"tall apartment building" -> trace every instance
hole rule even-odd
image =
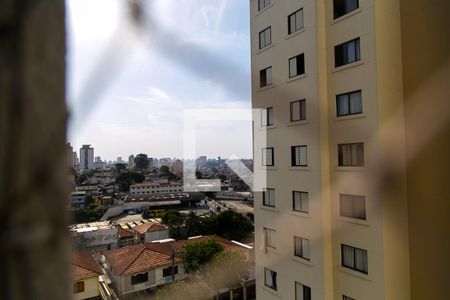
[[[90,145],[83,145],[80,149],[80,165],[79,163],[80,170],[89,170],[94,169],[94,148],[90,147]]]
[[[254,149],[254,169],[267,171],[267,185],[263,192],[255,193],[256,279],[257,299],[393,299],[447,299],[445,279],[450,278],[449,269],[440,264],[449,262],[449,219],[442,211],[449,212],[449,189],[443,178],[448,178],[450,143],[448,122],[450,118],[448,79],[450,75],[450,33],[449,18],[442,12],[449,11],[449,1],[387,0],[250,0],[251,25],[252,87],[252,106],[264,109],[261,124],[255,124],[254,130],[267,130],[267,145]],[[439,125],[430,125],[435,117]],[[428,257],[438,252],[439,257]]]

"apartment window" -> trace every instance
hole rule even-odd
[[[272,67],[268,67],[260,71],[260,87],[264,87],[272,84]]]
[[[289,15],[288,18],[288,34],[291,34],[303,28],[304,27],[303,16],[303,9],[300,9],[295,12]]]
[[[266,286],[275,290],[277,290],[277,272],[271,270],[267,268],[265,268],[265,286]]]
[[[259,33],[259,49],[262,49],[270,45],[271,43],[271,27],[268,27],[260,32]]]
[[[305,73],[304,55],[303,53],[301,54],[296,56],[289,59],[289,78],[295,77]]]
[[[355,39],[339,45],[335,46],[335,67],[337,67],[355,62],[360,60],[360,40],[361,39],[357,38]]]
[[[275,189],[271,188],[266,188],[263,192],[263,205],[266,206],[275,207]]]
[[[276,248],[276,231],[272,229],[264,227],[264,235],[266,246],[272,248]]]
[[[335,0],[333,1],[334,7],[334,19],[338,18],[354,10],[358,9],[359,5],[359,1],[357,0]]]
[[[163,271],[163,277],[167,277],[172,276],[172,267],[170,266],[171,267],[164,268]],[[174,269],[174,274],[177,275],[178,273],[178,266],[175,266]]]
[[[295,236],[294,239],[294,255],[302,258],[308,260],[310,260],[310,241],[307,239]]]
[[[146,272],[144,273],[143,273],[131,276],[131,284],[134,285],[146,282],[148,281],[148,273]]]
[[[365,197],[363,196],[343,194],[340,194],[340,215],[346,217],[359,219],[366,220],[366,212]]]
[[[305,145],[301,145],[303,146],[291,146],[291,165],[294,166],[301,166],[306,167],[307,165],[307,146]]]
[[[258,0],[258,10],[261,10],[268,6],[270,4],[270,0]]]
[[[273,125],[273,107],[269,107],[267,108],[262,110],[262,119],[261,117],[262,122],[262,126],[268,126]]]
[[[268,148],[263,148],[262,151],[262,165],[265,166],[273,166],[274,164],[274,148],[272,147]]]
[[[296,211],[307,213],[309,212],[309,205],[308,194],[307,192],[297,191],[293,191],[293,210]]]
[[[368,272],[368,268],[367,251],[363,249],[358,248],[343,244],[341,246],[341,256],[342,266],[348,268],[367,274]]]
[[[352,115],[362,113],[362,94],[361,90],[356,91],[342,94],[336,96],[337,116],[341,116]]]
[[[79,293],[84,292],[85,288],[84,285],[84,281],[80,281],[73,283],[73,293]]]
[[[351,143],[347,144],[339,144],[338,147],[338,165],[341,166],[364,166],[364,147],[363,143]]]
[[[355,300],[355,299],[345,295],[343,295],[342,299],[345,300]]]
[[[303,100],[299,100],[291,102],[290,105],[290,121],[293,122],[297,121],[306,120],[306,101],[304,98]]]
[[[311,300],[311,288],[305,285],[298,282],[295,282],[295,290],[296,300]]]

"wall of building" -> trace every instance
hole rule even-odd
[[[403,79],[406,127],[407,185],[409,224],[409,245],[411,277],[411,299],[447,299],[450,292],[449,280],[450,276],[450,219],[448,215],[450,211],[450,186],[448,182],[450,166],[450,90],[449,86],[450,72],[450,19],[448,15],[450,8],[450,1],[444,0],[423,1],[417,0],[401,0],[401,12],[403,67]]]
[[[98,276],[96,277],[88,278],[83,280],[84,284],[84,291],[79,293],[74,293],[72,299],[75,300],[79,300],[86,299],[98,296],[100,295],[99,289],[99,285]]]
[[[150,232],[147,232],[145,235],[145,243],[149,243],[156,240],[160,240],[169,238],[169,231],[168,229],[166,230],[162,230]]]

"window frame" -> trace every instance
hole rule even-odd
[[[274,147],[265,147],[267,148],[262,148],[262,166],[266,167],[269,166],[274,166]],[[265,153],[265,151],[269,151],[267,150],[271,150],[271,164],[267,164],[267,156],[267,152]],[[265,154],[265,156],[264,157],[264,152]]]
[[[165,277],[173,276],[172,275],[172,266],[167,266],[169,267],[163,268],[163,279]],[[173,267],[174,271],[174,275],[177,275],[178,273],[178,265],[176,265]],[[168,271],[169,274],[167,275],[164,275],[165,273],[167,274]]]
[[[366,197],[362,195],[346,194],[339,194],[339,215],[342,217],[350,218],[355,219],[367,221],[367,212]],[[350,214],[344,214],[343,207],[343,202],[345,202],[346,201],[351,201],[352,213]],[[363,213],[362,213],[355,212],[357,209],[356,210],[355,206],[357,207],[360,205],[355,205],[355,202],[360,201],[362,200],[363,204],[362,206],[363,208]],[[345,197],[349,197],[347,199],[343,198]]]
[[[130,276],[130,281],[131,285],[135,285],[140,284],[147,282],[148,282],[148,272],[142,272],[144,273],[140,273],[133,275]],[[139,278],[142,276],[144,278]]]
[[[275,189],[273,188],[264,188],[262,194],[263,202],[263,206],[274,207],[272,208],[276,207],[275,196]],[[270,196],[270,192],[272,192],[272,197]]]
[[[73,292],[73,294],[81,293],[85,291],[85,284],[83,280],[79,280],[81,281],[77,281],[72,284]]]
[[[341,266],[355,271],[360,272],[364,274],[368,274],[368,254],[367,250],[361,248],[355,247],[345,244],[341,244]],[[344,263],[344,248],[347,247],[353,252],[353,266],[345,264]],[[357,250],[364,254],[365,254],[365,260],[366,264],[365,265],[366,269],[360,269],[356,266],[357,264]]]
[[[260,31],[258,35],[259,39],[259,50],[261,50],[271,45],[272,43],[272,39],[271,26],[269,26],[264,29]],[[267,40],[267,36],[266,32],[268,32],[268,42]],[[263,41],[264,43],[264,44],[262,43]]]
[[[289,58],[288,62],[289,68],[289,79],[291,79],[305,74],[306,70],[305,60],[305,56],[304,53],[301,53],[293,57]],[[295,64],[296,70],[297,71],[295,75],[291,75],[291,61],[295,59],[296,60]],[[299,58],[302,58],[301,62],[299,65]],[[299,66],[302,72],[300,73],[298,69],[299,69]]]
[[[305,213],[309,213],[309,193],[304,191],[298,191],[294,190],[293,192],[292,190],[293,211]],[[296,209],[296,199],[295,197],[296,193],[299,193],[300,197],[299,199],[300,209]],[[302,195],[306,195],[306,201],[307,205],[306,210],[301,210],[304,209],[302,203]]]
[[[304,27],[304,12],[303,7],[288,15],[287,19],[288,23],[288,35],[294,34],[296,32],[303,29]],[[297,29],[297,21],[296,14],[298,13],[301,12],[302,18],[302,22],[301,27],[298,27]],[[295,22],[294,31],[291,31],[291,18],[292,16],[296,17],[294,18]]]
[[[270,66],[261,70],[260,71],[260,88],[263,88],[269,86],[273,84],[272,71],[272,66]],[[270,70],[270,76],[268,76],[269,72]],[[270,81],[269,79],[270,77]]]
[[[362,142],[359,142],[355,143],[344,143],[338,144],[338,167],[364,167],[365,165],[364,143]],[[350,163],[348,164],[344,164],[344,147],[347,146],[351,146],[352,148],[350,152],[351,152]],[[359,146],[361,146],[362,152],[361,151],[362,155],[360,158],[358,155],[359,154],[358,149]],[[353,146],[356,146],[356,152],[354,152]],[[352,157],[354,153],[356,153],[356,157]]]
[[[297,122],[306,120],[306,99],[301,99],[299,100],[291,101],[290,104],[290,122]],[[299,108],[299,119],[294,119],[294,116],[293,105],[297,104],[298,102]]]
[[[311,293],[312,295],[311,289],[310,287],[297,281],[295,281],[295,299],[298,300],[311,300],[312,298]],[[298,299],[297,297],[298,291],[298,286],[300,285],[302,289],[302,299]]]
[[[338,0],[333,0],[333,18],[334,20],[346,15],[351,12],[356,10],[359,9],[359,0],[355,0],[356,2],[356,8],[351,9],[351,10],[345,7],[344,8],[344,12],[337,12],[336,5],[336,1]],[[344,6],[347,6],[346,3],[347,0],[344,0]]]
[[[277,272],[265,267],[264,270],[264,284],[265,286],[270,288],[276,291],[277,291]],[[267,280],[267,272],[269,272],[271,276],[271,285],[268,285]]]
[[[271,228],[265,227],[263,227],[263,230],[265,237],[266,246],[269,248],[276,249],[276,230]]]
[[[360,89],[361,90],[356,90],[349,92],[343,93],[336,95],[336,116],[339,117],[355,115],[363,113],[363,105],[362,100],[363,102],[362,95],[362,90]],[[351,104],[351,95],[354,94],[358,94],[361,96],[359,97],[361,110],[357,112],[352,112],[351,109],[352,105]],[[347,96],[347,106],[348,112],[349,113],[345,114],[339,112],[340,102],[339,103],[340,97],[344,97],[342,96]]]
[[[258,0],[258,11],[260,11],[267,7],[271,4],[271,0]],[[265,2],[264,3],[262,3],[266,5],[263,5],[261,8],[261,2]]]
[[[311,259],[311,251],[310,240],[299,236],[294,236],[294,256],[301,258],[305,260],[310,261]],[[300,249],[297,249],[297,240],[301,241],[300,242]],[[304,249],[307,248],[307,250]]]
[[[361,46],[360,37],[358,37],[351,40],[342,43],[335,46],[334,48],[335,68],[337,68],[357,62],[361,60]],[[354,60],[351,60],[350,57],[345,57],[345,51],[344,47],[347,45],[352,44],[350,43],[355,43],[355,47]]]
[[[293,145],[295,146],[291,146],[291,167],[308,167],[308,150],[307,145]],[[301,152],[300,152],[300,156],[298,159],[298,165],[297,162],[296,148],[297,148],[301,149],[299,151],[302,149],[305,149],[305,160],[306,160],[303,165],[302,163],[301,158]]]
[[[274,123],[274,114],[273,106],[265,108],[262,111],[261,126],[263,127],[272,126]],[[271,117],[271,118],[269,117],[270,115]]]

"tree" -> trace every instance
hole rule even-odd
[[[186,299],[187,300],[197,300],[210,299],[214,296],[214,292],[210,289],[206,283],[202,281],[178,281],[164,286],[158,290],[155,294],[155,299],[158,300]]]
[[[169,167],[164,165],[165,166],[161,166],[160,169],[160,171],[161,175],[167,176],[170,172],[170,171]]]
[[[250,266],[250,264],[248,260],[242,253],[236,252],[223,251],[215,254],[211,261],[202,267],[201,272],[207,284],[214,290],[218,290],[222,288],[232,288],[239,284],[242,279],[248,277]]]
[[[187,236],[193,236],[206,234],[204,232],[204,225],[201,218],[192,211],[190,211],[186,218],[185,222],[187,234]]]
[[[215,224],[216,234],[225,238],[235,240],[240,240],[242,239],[252,232],[254,228],[252,222],[247,218],[240,214],[230,210],[221,212],[217,215]]]
[[[218,177],[221,181],[223,183],[226,179],[227,181],[227,177],[225,175],[221,174],[219,174]]]
[[[141,183],[145,180],[145,176],[141,174],[133,172],[122,172],[116,179],[116,183],[119,184],[119,188],[121,192],[126,192],[129,190],[129,186],[132,184],[137,183]]]
[[[181,227],[184,223],[185,217],[179,211],[173,210],[169,210],[164,213],[164,214],[161,219],[162,223],[168,226],[169,230],[170,236],[176,238],[180,238],[181,236],[181,230],[180,232]]]
[[[199,179],[203,179],[203,173],[199,171],[196,171],[195,174],[196,174],[196,178]]]
[[[136,156],[134,160],[135,164],[135,168],[138,170],[145,170],[147,169],[149,165],[148,156],[145,154],[141,154],[143,153],[136,155]]]
[[[120,174],[121,171],[126,169],[126,168],[125,164],[121,163],[117,163],[116,165],[115,163],[115,170],[117,174]]]
[[[212,259],[215,255],[223,250],[223,246],[213,239],[208,239],[210,240],[186,244],[183,248],[181,256],[183,260],[186,272],[190,272],[198,270],[200,266],[206,263]]]

